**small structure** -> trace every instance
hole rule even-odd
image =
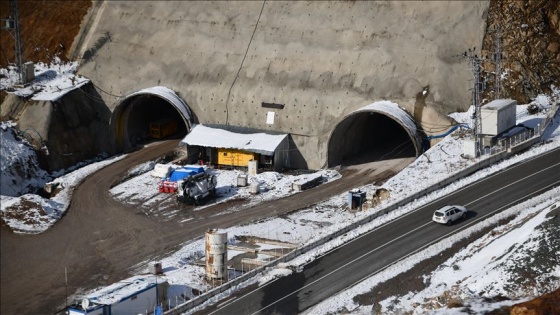
[[[498,99],[492,101],[481,108],[481,133],[484,135],[495,136],[514,126],[516,123],[516,101],[511,99]]]
[[[154,169],[151,171],[150,175],[157,178],[165,178],[169,176],[172,170],[173,169],[171,165],[167,164],[164,164],[158,163],[156,165],[155,163]]]
[[[35,78],[35,72],[34,63],[32,62],[27,62],[23,64],[24,82],[24,83],[28,83],[33,81]]]
[[[251,129],[231,126],[213,125],[199,125],[194,126],[189,133],[181,142],[182,145],[186,145],[191,159],[200,159],[211,162],[213,164],[234,167],[244,167],[249,168],[251,161],[257,161],[258,165],[278,171],[289,166],[289,142],[287,134],[273,134],[269,132],[261,132]]]
[[[258,161],[254,160],[250,160],[248,163],[248,172],[247,170],[248,175],[257,175],[258,171]]]
[[[149,266],[149,273],[156,275],[159,275],[163,273],[162,264],[159,262],[155,263],[154,263]]]
[[[292,189],[297,192],[300,192],[304,190],[312,188],[318,185],[324,181],[324,179],[322,175],[314,175],[309,176],[292,183]]]
[[[227,232],[216,229],[210,229],[206,231],[205,239],[206,243],[205,258],[206,277],[210,280],[215,279],[227,280]]]
[[[80,302],[68,307],[68,314],[72,315],[83,314],[94,314],[98,315],[115,314],[133,315],[140,314],[151,314],[157,306],[166,301],[168,284],[166,281],[158,281],[157,276],[150,275],[148,276],[136,276],[116,283],[86,296]]]
[[[237,178],[237,187],[246,187],[248,183],[248,175],[244,174],[239,174]]]
[[[348,197],[348,205],[351,210],[362,210],[362,204],[365,202],[366,198],[366,192],[363,192],[359,190],[355,191],[350,191]]]
[[[260,187],[258,183],[254,183],[250,185],[249,189],[249,193],[255,195],[260,193]]]

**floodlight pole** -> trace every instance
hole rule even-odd
[[[502,51],[501,53],[502,47],[502,36],[501,31],[498,27],[495,32],[494,45],[495,43],[495,52],[493,56],[493,60],[495,65],[495,98],[497,99],[501,97],[501,65]]]
[[[476,157],[479,157],[481,154],[481,141],[482,129],[480,101],[480,81],[481,63],[481,59],[475,55],[471,57],[471,61],[473,65],[473,72],[475,79],[475,85],[473,99],[474,99],[475,113],[475,124],[474,133],[475,139]]]
[[[480,81],[481,65],[482,59],[474,53],[475,47],[462,54],[462,57],[469,59],[469,63],[471,64],[474,78],[473,99],[474,107],[474,112],[472,117],[473,121],[473,134],[475,142],[475,154],[478,158],[481,154],[481,144],[482,126],[480,108],[480,101],[481,79]]]

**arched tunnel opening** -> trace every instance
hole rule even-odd
[[[149,94],[137,94],[126,99],[118,105],[113,114],[112,123],[116,141],[117,151],[127,151],[134,148],[138,145],[154,141],[183,138],[188,132],[190,127],[178,108],[168,100],[157,95]]]
[[[337,125],[330,138],[328,148],[328,167],[340,165],[344,166],[361,164],[383,160],[411,157],[416,157],[419,153],[415,141],[402,125],[392,118],[379,112],[369,111],[363,111],[349,116]]]

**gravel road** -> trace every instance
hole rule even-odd
[[[87,177],[76,189],[66,215],[47,232],[37,235],[20,235],[12,233],[7,226],[1,226],[1,314],[52,314],[62,309],[66,302],[66,296],[74,293],[80,288],[85,290],[113,283],[131,275],[131,267],[153,258],[164,255],[178,248],[182,243],[202,235],[209,228],[225,228],[261,218],[283,214],[305,208],[329,197],[369,183],[382,182],[408,165],[412,159],[391,160],[341,170],[342,178],[292,196],[258,205],[241,211],[230,213],[223,211],[229,207],[227,203],[209,207],[197,212],[192,220],[180,223],[180,219],[163,222],[155,217],[145,215],[135,207],[118,202],[109,194],[109,189],[120,182],[127,170],[146,161],[150,161],[174,151],[179,140],[168,140],[145,147]],[[221,215],[212,217],[216,212]]]

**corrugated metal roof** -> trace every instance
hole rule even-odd
[[[230,149],[235,149],[267,155],[273,155],[276,149],[287,136],[287,134],[274,135],[265,133],[238,133],[225,130],[218,128],[214,128],[202,125],[195,125],[188,134],[181,142],[183,144],[206,147]]]

